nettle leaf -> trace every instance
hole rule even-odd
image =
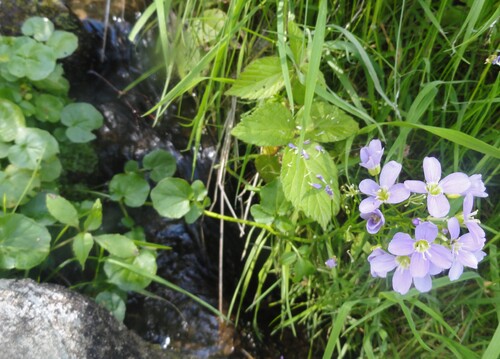
[[[95,297],[95,301],[99,304],[103,306],[112,313],[115,318],[123,323],[125,316],[126,308],[125,301],[117,293],[108,291],[101,292]]]
[[[130,173],[118,174],[113,177],[109,185],[110,194],[113,200],[118,201],[123,199],[126,205],[130,207],[141,207],[145,202],[149,193],[150,187],[147,181],[140,175],[131,171]]]
[[[103,116],[95,107],[87,103],[73,103],[66,106],[61,113],[61,122],[68,127],[66,134],[70,141],[77,143],[84,143],[95,139],[95,135],[91,133],[91,131],[99,128],[103,125]]]
[[[325,229],[330,222],[333,215],[338,214],[340,203],[340,198],[337,174],[337,169],[330,156],[323,151],[317,151],[318,143],[312,143],[303,146],[304,154],[299,155],[294,149],[286,148],[282,160],[282,167],[281,180],[285,197],[293,204],[295,208],[302,210],[306,216],[316,221]],[[332,195],[328,195],[327,186],[330,188]],[[314,187],[313,184],[322,186],[319,189]],[[315,177],[318,175],[322,176],[322,179]]]
[[[252,112],[243,116],[241,121],[231,132],[231,134],[244,142],[260,146],[275,146],[286,145],[294,139],[295,123],[290,112],[286,107],[279,103],[269,102],[257,108]]]
[[[53,50],[49,47],[29,38],[24,37],[22,38],[17,38],[13,47],[12,57],[7,64],[8,71],[13,75],[19,78],[26,77],[34,81],[42,80],[51,74],[55,68],[56,64],[56,59],[54,55]]]
[[[40,94],[35,99],[35,108],[36,110],[35,115],[37,119],[43,122],[49,122],[54,123],[59,122],[60,118],[61,112],[64,106],[64,101],[59,97],[48,94]]]
[[[81,266],[83,271],[85,267],[85,263],[92,248],[94,243],[91,233],[79,233],[73,238],[72,249],[74,254]]]
[[[108,251],[111,255],[122,258],[134,257],[139,254],[139,250],[132,240],[123,235],[117,234],[106,234],[104,235],[94,236],[93,239],[103,248]]]
[[[229,96],[235,96],[247,99],[262,99],[271,97],[280,91],[284,85],[284,80],[279,57],[262,57],[249,64],[240,75],[231,88],[225,94]]]
[[[176,161],[173,155],[166,151],[162,149],[158,149],[149,153],[145,156],[143,160],[143,164],[144,168],[151,171],[150,177],[153,181],[158,182],[164,178],[172,176],[176,170]]]
[[[19,128],[25,128],[25,118],[22,111],[20,107],[8,100],[0,98],[0,142],[8,142],[12,141],[16,138],[17,134]]]
[[[36,195],[35,188],[40,187],[40,180],[36,175],[34,178],[31,170],[21,169],[13,165],[9,165],[1,172],[0,170],[0,198],[4,201],[7,208],[12,208],[18,204],[23,204]]]
[[[312,106],[309,120],[306,126],[306,138],[318,142],[334,142],[343,140],[357,133],[359,127],[357,122],[351,117],[337,107],[324,102],[315,102]],[[302,112],[302,108],[297,114],[298,122],[301,123]]]
[[[48,18],[42,17],[31,17],[24,22],[21,28],[22,33],[27,36],[31,36],[38,41],[44,42],[48,40],[51,36],[54,31],[54,25]]]
[[[45,259],[49,253],[51,237],[47,229],[31,219],[20,214],[11,213],[0,216],[0,268],[7,269],[30,269],[41,263]]]
[[[104,270],[108,278],[108,281],[116,285],[121,289],[125,291],[129,291],[140,290],[146,287],[151,283],[152,279],[144,276],[117,264],[106,261],[104,265]],[[123,262],[136,268],[140,272],[144,272],[151,276],[155,275],[157,270],[156,260],[154,252],[144,249],[142,249],[139,254],[135,257],[118,260],[119,262]],[[111,258],[116,260],[112,255]]]
[[[47,46],[52,48],[57,59],[61,59],[70,55],[77,49],[78,45],[78,40],[77,36],[72,33],[65,31],[55,30],[47,41]]]
[[[87,217],[85,221],[84,222],[84,227],[85,231],[90,231],[98,229],[101,226],[102,222],[102,204],[99,198],[93,204]]]
[[[15,144],[9,150],[8,157],[11,163],[21,168],[35,169],[41,160],[48,159],[59,153],[59,148],[57,140],[47,131],[36,128],[19,128],[15,140]]]
[[[60,222],[74,227],[78,228],[79,224],[78,213],[75,207],[67,200],[61,196],[54,194],[47,194],[46,200],[46,204],[49,211],[52,216]]]
[[[169,178],[162,179],[151,192],[151,197],[154,209],[160,214],[165,217],[174,219],[181,218],[190,211],[190,202],[194,196],[194,192],[191,186],[185,180],[178,178]]]

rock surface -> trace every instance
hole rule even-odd
[[[145,342],[119,322],[106,310],[91,300],[77,293],[53,284],[39,284],[29,279],[19,280],[0,279],[0,353],[0,358],[62,358],[104,358],[108,359],[175,358],[177,353],[162,351]]]

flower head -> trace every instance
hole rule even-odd
[[[360,182],[359,188],[361,192],[369,196],[362,201],[359,206],[360,213],[370,213],[379,208],[382,203],[387,203],[394,204],[399,203],[407,199],[410,194],[409,190],[402,184],[395,184],[397,178],[402,168],[401,164],[394,161],[391,161],[382,168],[380,176],[380,185],[370,179],[366,179]]]
[[[450,204],[445,194],[450,195],[458,195],[468,190],[470,186],[470,181],[467,175],[459,172],[453,173],[441,179],[441,166],[439,161],[433,157],[425,157],[423,164],[423,168],[426,181],[408,180],[403,183],[410,192],[427,194],[427,207],[430,214],[434,217],[443,217],[447,215],[450,209]]]
[[[482,175],[480,174],[475,174],[471,176],[470,175],[469,180],[471,184],[469,188],[465,191],[460,194],[463,196],[470,195],[474,197],[487,197],[488,195],[486,192],[486,188],[482,180]]]
[[[463,222],[475,240],[478,241],[484,240],[486,234],[479,224],[480,222],[479,220],[474,218],[478,211],[472,211],[473,205],[473,198],[471,194],[465,196],[463,204]]]
[[[376,234],[381,228],[385,223],[385,219],[382,213],[379,209],[375,209],[373,212],[367,213],[361,213],[361,217],[366,220],[367,220],[366,226],[368,233],[372,234]]]
[[[325,263],[326,266],[331,269],[332,268],[336,267],[337,265],[337,261],[335,257],[331,257],[333,258],[329,258]]]
[[[367,147],[363,147],[360,152],[361,163],[359,164],[363,167],[367,168],[370,174],[374,176],[380,173],[380,164],[384,149],[379,139],[373,139]]]

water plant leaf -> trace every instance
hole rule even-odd
[[[48,18],[35,16],[36,17],[31,17],[26,20],[23,24],[21,28],[22,33],[27,36],[31,36],[38,41],[42,42],[46,41],[50,38],[54,31],[54,25]]]
[[[190,201],[194,196],[194,192],[192,188],[185,180],[178,178],[169,178],[162,179],[151,192],[151,197],[153,206],[158,213],[164,217],[176,219],[182,217],[190,211]]]
[[[102,222],[102,204],[99,198],[93,204],[87,217],[84,222],[83,226],[85,231],[90,231],[98,229],[101,226]]]
[[[47,131],[36,128],[19,128],[15,140],[15,144],[9,149],[8,156],[10,162],[20,168],[32,169],[36,169],[42,159],[48,159],[59,153],[59,148],[57,140]]]
[[[208,193],[208,192],[204,183],[200,180],[196,180],[191,184],[191,188],[193,189],[194,196],[193,196],[195,201],[197,201],[201,202],[207,197]]]
[[[48,122],[55,123],[59,122],[62,110],[64,106],[64,100],[60,97],[48,94],[39,94],[35,99],[35,108],[36,110],[35,115],[37,119],[43,122]]]
[[[103,234],[105,235],[94,236],[93,238],[100,246],[106,250],[112,255],[117,257],[124,258],[134,257],[139,254],[139,250],[132,240],[123,235],[117,234]]]
[[[47,226],[54,224],[56,221],[52,215],[49,212],[46,205],[46,197],[47,193],[43,192],[38,193],[25,204],[20,208],[20,213],[34,220],[38,223],[42,225]]]
[[[123,323],[125,316],[126,308],[125,301],[117,293],[109,291],[102,291],[95,297],[95,301],[99,304],[103,306],[112,313],[115,318]]]
[[[7,68],[10,73],[11,74],[19,78],[26,77],[34,81],[41,80],[47,77],[55,69],[56,61],[53,51],[50,47],[37,42],[32,39],[24,37],[16,38],[13,48],[10,61],[7,64]]]
[[[318,101],[312,104],[311,111],[309,119],[306,123],[306,139],[319,142],[334,142],[343,140],[355,134],[359,128],[358,123],[351,117],[337,107],[321,101]],[[300,119],[303,107],[297,114],[298,122],[302,123]]]
[[[56,180],[60,175],[62,171],[62,164],[57,156],[53,156],[47,159],[41,161],[41,165],[39,171],[39,175],[40,181],[45,182],[50,182]]]
[[[331,219],[339,210],[340,202],[340,198],[337,175],[337,169],[330,156],[323,151],[317,151],[318,143],[303,144],[303,154],[298,155],[297,150],[286,148],[282,160],[282,167],[281,180],[285,197],[293,204],[295,208],[302,210],[306,216],[316,221],[324,228],[326,228]],[[327,186],[332,192],[328,195]],[[313,184],[321,187],[315,188]],[[316,178],[319,174],[322,178]]]
[[[139,290],[145,288],[151,283],[152,279],[149,277],[144,276],[136,272],[113,263],[107,260],[104,265],[104,270],[108,278],[108,281],[118,286],[121,290],[128,291]],[[151,250],[142,249],[137,256],[120,260],[130,265],[134,268],[141,272],[146,272],[149,276],[155,276],[157,269],[156,259],[154,254]],[[110,258],[116,259],[112,255]]]
[[[21,109],[21,108],[14,103],[8,100],[0,98],[0,142],[8,142],[12,141],[16,138],[17,134],[19,128],[25,127],[25,118]]]
[[[31,170],[22,169],[13,165],[9,165],[2,171],[0,171],[0,197],[7,208],[12,208],[20,204],[26,203],[30,198],[36,195],[34,189],[40,186],[40,180],[36,175],[34,178]]]
[[[268,98],[279,92],[284,87],[284,80],[279,57],[270,56],[272,57],[263,57],[253,61],[243,71],[230,89],[225,94],[229,96],[236,96],[242,98],[254,100]]]
[[[243,116],[241,122],[232,130],[231,134],[244,142],[260,146],[275,146],[286,145],[294,139],[295,123],[290,112],[286,107],[279,103],[272,102],[268,102],[259,107],[249,114]]]
[[[85,267],[85,263],[92,248],[94,244],[94,242],[91,234],[86,232],[82,233],[79,233],[74,237],[72,245],[72,249],[74,254],[81,266],[83,271]]]
[[[7,269],[29,269],[39,264],[46,258],[49,253],[51,237],[48,231],[44,226],[21,214],[10,213],[0,216],[0,268]]]
[[[139,207],[144,204],[148,196],[150,188],[148,183],[139,173],[130,172],[128,173],[123,173],[115,175],[110,182],[109,187],[111,198],[116,201],[124,200],[125,204],[130,207]]]
[[[63,68],[61,64],[57,64],[53,71],[46,77],[43,80],[33,81],[33,85],[38,89],[50,91],[52,93],[62,94],[64,95],[68,93],[69,89],[69,84],[68,80],[64,78],[64,72]]]
[[[47,194],[46,201],[46,205],[51,215],[61,223],[69,225],[73,227],[78,228],[79,224],[78,213],[75,207],[67,200],[63,197],[59,195],[49,193],[51,194]]]
[[[87,103],[73,103],[66,106],[61,113],[61,122],[69,128],[66,131],[66,135],[72,142],[79,143],[84,143],[95,139],[95,135],[90,131],[100,128],[103,124],[103,116],[95,107]]]
[[[54,54],[57,59],[61,59],[70,55],[77,49],[78,45],[78,40],[77,36],[72,33],[65,31],[55,30],[47,41],[47,46],[51,47],[54,51]]]
[[[166,151],[162,149],[156,149],[145,156],[143,160],[143,164],[144,168],[151,171],[150,177],[153,181],[158,182],[164,178],[172,176],[176,170],[176,161],[173,155]]]

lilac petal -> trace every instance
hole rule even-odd
[[[445,269],[450,268],[453,258],[451,251],[447,248],[441,245],[436,244],[432,244],[428,251],[428,257],[431,262],[438,267]]]
[[[413,278],[418,277],[420,278],[423,277],[429,273],[429,268],[430,262],[425,257],[423,253],[418,252],[414,252],[411,257],[410,268],[410,272]]]
[[[423,293],[426,292],[430,291],[432,288],[432,280],[430,276],[431,275],[427,275],[421,278],[413,278],[413,280],[415,287],[418,291]]]
[[[444,193],[449,194],[459,194],[466,191],[470,186],[470,181],[467,175],[463,173],[457,172],[449,175],[439,182],[440,187],[442,188]]]
[[[402,202],[406,200],[410,195],[410,191],[403,185],[405,184],[394,184],[389,190],[389,195],[390,193],[389,199],[385,202],[392,204],[394,204]]]
[[[388,252],[386,252],[380,248],[375,248],[372,252],[368,257],[367,259],[369,262],[375,258],[380,255],[382,255]]]
[[[466,221],[465,224],[470,233],[473,235],[476,240],[479,240],[485,237],[485,233],[483,229],[480,227],[478,223],[471,221]]]
[[[447,226],[448,224],[448,230],[450,234],[450,239],[456,239],[459,237],[460,233],[460,225],[458,219],[455,217],[451,217],[453,218],[448,219]]]
[[[473,253],[476,258],[478,262],[479,263],[486,255],[486,253],[482,251],[478,251]]]
[[[365,179],[360,182],[359,186],[359,190],[363,193],[367,195],[374,196],[376,196],[376,192],[379,190],[380,186],[374,181],[370,179]]]
[[[438,234],[438,227],[434,224],[430,222],[423,222],[416,227],[415,232],[415,238],[416,240],[420,240],[424,239],[428,241],[429,242],[433,242],[437,236]]]
[[[487,197],[486,189],[482,180],[482,178],[481,174],[475,174],[469,177],[471,184],[471,185],[468,190],[464,193],[461,194],[463,195],[468,194],[475,197]]]
[[[370,214],[369,213],[369,218],[366,218],[367,220],[366,226],[368,233],[372,234],[376,234],[381,228],[385,223],[385,219],[382,213],[378,208],[377,210],[376,210]],[[368,215],[366,214],[360,213],[362,217]]]
[[[385,164],[381,171],[380,176],[380,181],[379,181],[381,186],[389,188],[390,187],[396,182],[396,180],[400,173],[403,166],[395,161],[390,161],[389,163]]]
[[[386,273],[392,271],[397,265],[395,258],[393,255],[387,253],[383,253],[385,254],[380,255],[373,259],[370,263],[371,266],[371,270],[377,273]]]
[[[374,153],[379,154],[377,153],[383,152],[381,141],[377,139],[372,139],[374,140],[370,141],[369,146],[368,146],[372,154]]]
[[[389,242],[388,248],[389,252],[393,254],[403,256],[412,254],[414,251],[414,241],[407,233],[397,232],[394,236],[390,243]]]
[[[405,187],[410,191],[414,193],[420,193],[422,194],[427,193],[426,185],[423,181],[413,180],[406,180],[404,183]]]
[[[380,206],[382,202],[377,199],[373,197],[368,197],[361,201],[360,206],[359,204],[359,209],[361,213],[369,213],[375,211]]]
[[[431,262],[429,268],[429,274],[432,275],[436,275],[442,272],[443,270],[443,268],[438,267]]]
[[[449,212],[450,206],[449,202],[445,195],[441,194],[436,196],[428,195],[427,200],[427,204],[428,210],[431,216],[439,218],[446,216]]]
[[[484,245],[485,239],[481,238],[483,240],[477,240],[471,233],[467,233],[460,237],[459,241],[458,241],[460,244],[462,249],[467,251],[474,252],[482,249]]]
[[[448,275],[450,280],[453,281],[459,279],[460,276],[462,275],[463,271],[464,268],[462,264],[457,261],[455,261],[452,265],[449,271]]]
[[[464,217],[468,217],[471,214],[473,206],[473,196],[469,195],[466,195],[463,202],[463,213]]]
[[[395,272],[392,281],[393,289],[397,292],[403,295],[407,293],[409,290],[411,286],[412,282],[412,278],[409,270],[401,268],[398,267]]]
[[[436,158],[432,157],[425,157],[423,163],[423,167],[425,179],[427,183],[438,183],[441,177],[441,167],[440,163]]]
[[[466,251],[459,251],[456,258],[462,265],[470,268],[477,269],[477,265],[478,263],[477,259],[474,255],[473,253]]]

